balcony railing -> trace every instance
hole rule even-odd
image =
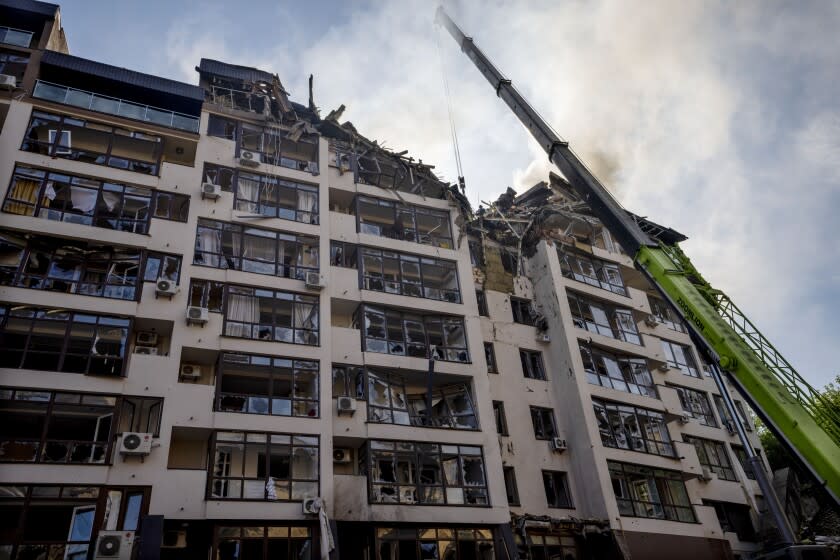
[[[32,32],[12,28],[3,26],[0,26],[0,43],[12,45],[26,48],[30,47],[33,36]]]
[[[168,127],[197,133],[199,129],[199,118],[173,111],[135,103],[112,97],[38,80],[32,97],[83,108],[93,111],[100,112]]]
[[[268,96],[263,94],[236,90],[217,86],[210,86],[209,90],[206,90],[206,101],[225,107],[245,111],[263,114],[271,107],[266,103],[270,103]]]

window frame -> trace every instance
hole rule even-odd
[[[619,515],[623,517],[636,517],[667,520],[685,523],[697,523],[697,518],[689,498],[685,484],[680,473],[672,470],[655,468],[623,462],[608,460],[607,465],[619,511]],[[652,480],[658,500],[638,500],[630,490],[635,486],[629,477],[628,471],[632,474],[639,476],[644,476],[649,489]],[[676,490],[681,490],[686,505],[676,503],[673,494],[674,489],[668,482],[676,483]],[[657,505],[661,510],[663,515],[642,515],[643,510],[637,504],[643,507],[655,508]],[[633,514],[629,514],[622,510],[622,502],[629,506]],[[679,511],[686,511],[691,515],[680,519]],[[622,490],[621,496],[615,491]]]
[[[558,246],[557,251],[562,275],[567,278],[626,297],[630,297],[618,263],[606,261],[593,256],[587,255]],[[615,283],[613,278],[607,271],[614,272],[620,283]]]
[[[639,346],[644,346],[643,341],[631,309],[612,305],[607,303],[594,300],[567,289],[567,298],[574,326],[583,330]],[[606,319],[606,323],[598,322]],[[593,308],[599,312],[593,312]]]
[[[547,381],[547,374],[541,351],[520,348],[519,351],[523,374],[524,378],[542,381]]]
[[[505,485],[508,506],[516,507],[520,507],[521,505],[518,487],[516,480],[515,470],[514,466],[509,465],[505,465],[502,467],[503,473],[503,478]]]
[[[671,368],[680,370],[683,375],[700,379],[702,376],[701,371],[695,358],[692,348],[686,345],[660,338],[662,349],[665,356],[667,365]],[[675,348],[679,349],[685,359],[681,360],[677,354]]]
[[[645,359],[626,355],[613,354],[602,349],[578,341],[584,370],[589,384],[605,387],[627,393],[658,399],[658,393],[651,372]],[[640,374],[642,378],[646,377],[649,383],[640,383]],[[622,376],[620,379],[611,374],[620,372]],[[607,361],[615,365],[611,368]]]
[[[310,346],[320,346],[320,296],[304,294],[283,290],[279,290],[232,284],[224,284],[223,323],[221,336],[235,338],[280,343]],[[230,301],[232,296],[238,296],[256,299],[258,315],[258,322],[231,319],[231,306]],[[289,325],[282,325],[276,320],[280,317],[277,313],[278,302],[291,301],[291,321]],[[299,320],[297,310],[299,305],[308,306],[312,308],[305,321],[310,321],[314,315],[314,328],[297,327],[295,323]],[[263,312],[261,308],[262,298],[270,299],[272,303],[271,324],[267,326],[263,324],[262,318]],[[292,334],[284,340],[277,338],[277,329],[282,329]],[[270,338],[263,338],[262,333],[266,329],[270,330]],[[260,336],[254,337],[255,328],[259,329]],[[242,335],[246,330],[250,330],[251,336]],[[239,327],[240,334],[233,334],[237,329],[232,327]]]
[[[493,400],[492,403],[494,415],[496,431],[497,435],[505,436],[509,436],[508,425],[503,401]]]
[[[677,317],[674,311],[666,301],[658,297],[648,294],[648,298],[652,316],[660,323],[664,324],[669,329],[677,332],[688,333],[683,321]]]
[[[510,297],[510,302],[514,323],[530,326],[535,326],[536,322],[535,319],[536,313],[531,300],[517,297]]]
[[[238,551],[244,549],[242,542],[251,543],[262,541],[262,553],[259,558],[269,558],[271,551],[269,547],[271,542],[286,541],[286,553],[285,558],[295,558],[308,546],[311,551],[311,558],[320,558],[320,544],[315,527],[303,520],[299,523],[270,524],[260,525],[234,520],[227,522],[219,520],[213,524],[212,547],[212,558],[223,558],[221,549],[223,543],[236,542],[234,546]],[[256,536],[257,529],[262,531],[262,536]],[[239,530],[238,536],[233,534],[233,530]],[[280,532],[280,536],[271,534]]]
[[[702,425],[713,428],[719,428],[711,403],[706,392],[681,386],[668,384],[668,386],[677,391],[681,406],[684,412],[697,420]],[[702,404],[705,403],[705,408]]]
[[[475,290],[476,295],[478,312],[479,316],[490,317],[488,303],[487,304],[486,292],[483,290]]]
[[[536,406],[529,407],[535,439],[549,441],[558,436],[558,431],[554,411],[552,408]]]
[[[383,249],[359,246],[357,252],[359,263],[360,288],[366,290],[446,302],[456,304],[462,304],[460,285],[457,267],[457,263],[453,261]],[[454,274],[455,288],[451,289],[426,285],[424,267],[433,266],[450,269],[450,273]],[[416,265],[419,278],[419,283],[412,282],[406,279],[404,272],[404,263],[411,263]],[[389,278],[385,272],[385,259],[396,260],[397,275]],[[377,275],[375,270],[369,269],[368,259],[379,259],[379,270]],[[420,293],[407,293],[410,286],[418,288]],[[440,297],[431,297],[435,291],[440,292]],[[389,289],[389,286],[398,286],[397,290]],[[375,287],[378,281],[380,288]]]
[[[547,503],[547,507],[551,509],[575,509],[574,503],[572,499],[571,490],[568,480],[568,473],[564,471],[548,470],[542,469],[543,485]],[[549,496],[549,480],[554,490],[554,496]],[[560,489],[564,490],[561,497]],[[565,497],[565,502],[561,501]],[[562,483],[559,486],[558,481]]]
[[[488,373],[497,374],[499,373],[495,354],[494,344],[491,342],[485,342],[483,343],[485,354],[485,358],[487,365],[487,369]]]
[[[57,157],[69,156],[73,159],[78,159],[80,152],[97,156],[89,163],[154,176],[160,176],[164,137],[127,128],[114,126],[93,120],[37,110],[33,110],[27,125],[27,131],[19,150],[41,154],[43,149],[46,156]],[[91,129],[99,133],[107,134],[107,144],[105,151],[79,150],[61,144],[65,133],[72,134],[73,128]],[[127,138],[144,140],[152,144],[153,161],[148,162],[113,155],[115,138]],[[43,141],[30,137],[35,127],[54,126],[50,130],[49,141]],[[113,165],[114,160],[126,162],[125,166]],[[36,119],[41,119],[42,124],[34,125]],[[104,162],[100,163],[102,157]]]
[[[356,231],[360,233],[390,238],[447,249],[454,249],[452,219],[449,211],[398,203],[365,195],[360,195],[355,197],[351,207],[355,209]],[[362,204],[368,204],[381,208],[391,208],[392,219],[387,225],[374,223],[369,220],[365,222],[362,216]],[[448,235],[432,234],[435,228],[426,233],[419,233],[418,216],[431,216],[436,220],[446,221]],[[405,227],[403,219],[410,220],[409,227]],[[404,225],[401,229],[397,227],[398,223]]]
[[[696,450],[700,464],[715,473],[720,480],[738,482],[731,460],[726,450],[726,445],[722,442],[705,438],[683,434],[683,441],[688,444],[692,444]]]
[[[664,413],[623,403],[612,402],[600,399],[593,398],[592,402],[599,428],[602,446],[673,458],[676,454],[676,449],[667,427]],[[634,436],[626,427],[625,414],[633,417],[639,434]],[[659,423],[659,434],[667,436],[665,440],[655,438],[656,431],[649,426],[652,419]],[[623,434],[619,434],[616,429],[615,418],[610,415],[611,410],[618,416]],[[601,420],[599,414],[599,408],[603,410],[605,424]],[[636,445],[629,443],[634,440],[641,442],[641,448],[637,448]],[[626,445],[621,445],[622,438]]]

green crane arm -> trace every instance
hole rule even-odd
[[[733,418],[737,417],[717,367],[723,368],[775,434],[789,446],[836,501],[840,502],[840,414],[819,406],[820,395],[807,384],[725,295],[709,286],[676,245],[666,246],[649,237],[571,150],[567,142],[560,138],[474,43],[451,19],[440,6],[435,21],[445,28],[526,128],[545,150],[551,160],[563,173],[573,188],[629,254],[634,255],[636,265],[677,309],[690,328],[694,339],[705,353],[715,359],[713,374]],[[772,509],[787,542],[793,542],[792,533],[764,472],[756,472],[756,477]],[[746,454],[757,467],[758,462],[745,434],[737,423]]]

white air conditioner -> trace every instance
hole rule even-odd
[[[161,545],[161,549],[182,549],[187,547],[187,532],[184,530],[170,530],[164,532]]]
[[[345,396],[341,396],[337,398],[337,410],[339,414],[346,412],[350,414],[351,416],[355,413],[357,404],[355,399],[351,397]]]
[[[3,74],[0,74],[0,89],[6,90],[10,90],[16,88],[17,82],[15,76]]]
[[[333,462],[337,464],[346,464],[351,463],[352,459],[352,453],[350,449],[340,448],[335,448],[333,451]]]
[[[149,346],[135,346],[134,350],[134,354],[145,355],[149,355],[154,356],[159,355],[159,350],[157,347]]]
[[[551,448],[553,451],[560,452],[566,451],[568,447],[565,439],[557,437],[551,438]]]
[[[654,328],[659,324],[659,322],[654,315],[647,315],[645,318],[645,322],[649,327]]]
[[[175,282],[169,279],[165,278],[158,278],[156,282],[156,296],[169,296],[170,298],[175,295],[178,291],[178,287]]]
[[[320,274],[317,272],[307,272],[305,276],[305,283],[307,288],[321,290],[324,286]]]
[[[94,560],[130,560],[132,557],[132,552],[135,536],[134,531],[109,531],[101,530],[98,535],[93,556]]]
[[[658,366],[658,370],[663,372],[667,372],[670,368],[670,366],[666,363],[662,363],[662,364]]]
[[[682,414],[679,419],[680,423],[684,424],[688,424],[690,422],[691,416],[688,414]]]
[[[212,183],[206,182],[202,183],[201,190],[201,195],[202,199],[210,199],[215,200],[221,197],[221,187]]]
[[[151,453],[152,437],[152,433],[129,432],[125,432],[120,439],[119,444],[119,452],[124,455],[147,455]]]
[[[201,378],[201,367],[197,365],[193,364],[181,364],[179,374],[179,379],[184,380],[188,380],[195,381]]]
[[[239,159],[238,161],[240,165],[248,167],[253,167],[255,168],[261,166],[261,154],[247,150],[242,150],[240,153]]]
[[[137,345],[148,346],[156,346],[158,343],[158,337],[157,333],[146,331],[141,331],[136,333],[135,341]]]
[[[699,476],[699,480],[706,482],[711,481],[714,477],[714,473],[707,467],[703,466],[701,475]]]
[[[539,342],[545,343],[549,343],[551,339],[549,334],[545,333],[538,333],[535,339]]]
[[[305,170],[313,175],[318,175],[319,173],[319,166],[317,162],[308,162]]]
[[[186,316],[187,324],[194,324],[205,325],[209,320],[209,310],[206,308],[194,306],[188,306],[186,312]]]
[[[321,498],[316,497],[312,498],[303,498],[302,509],[303,514],[308,515],[318,515],[322,506],[322,502]]]

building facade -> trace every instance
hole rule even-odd
[[[292,102],[277,75],[202,58],[196,86],[70,56],[56,5],[27,0],[1,0],[0,36],[4,90],[0,91],[0,403],[3,429],[0,438],[0,558],[364,558],[369,560],[664,557],[729,558],[756,550],[760,492],[744,468],[732,422],[743,422],[755,434],[747,408],[739,419],[728,418],[685,328],[559,176],[475,214],[456,187],[443,182],[423,162],[385,150],[332,113]],[[529,214],[549,203],[565,205],[561,216],[523,244]]]

